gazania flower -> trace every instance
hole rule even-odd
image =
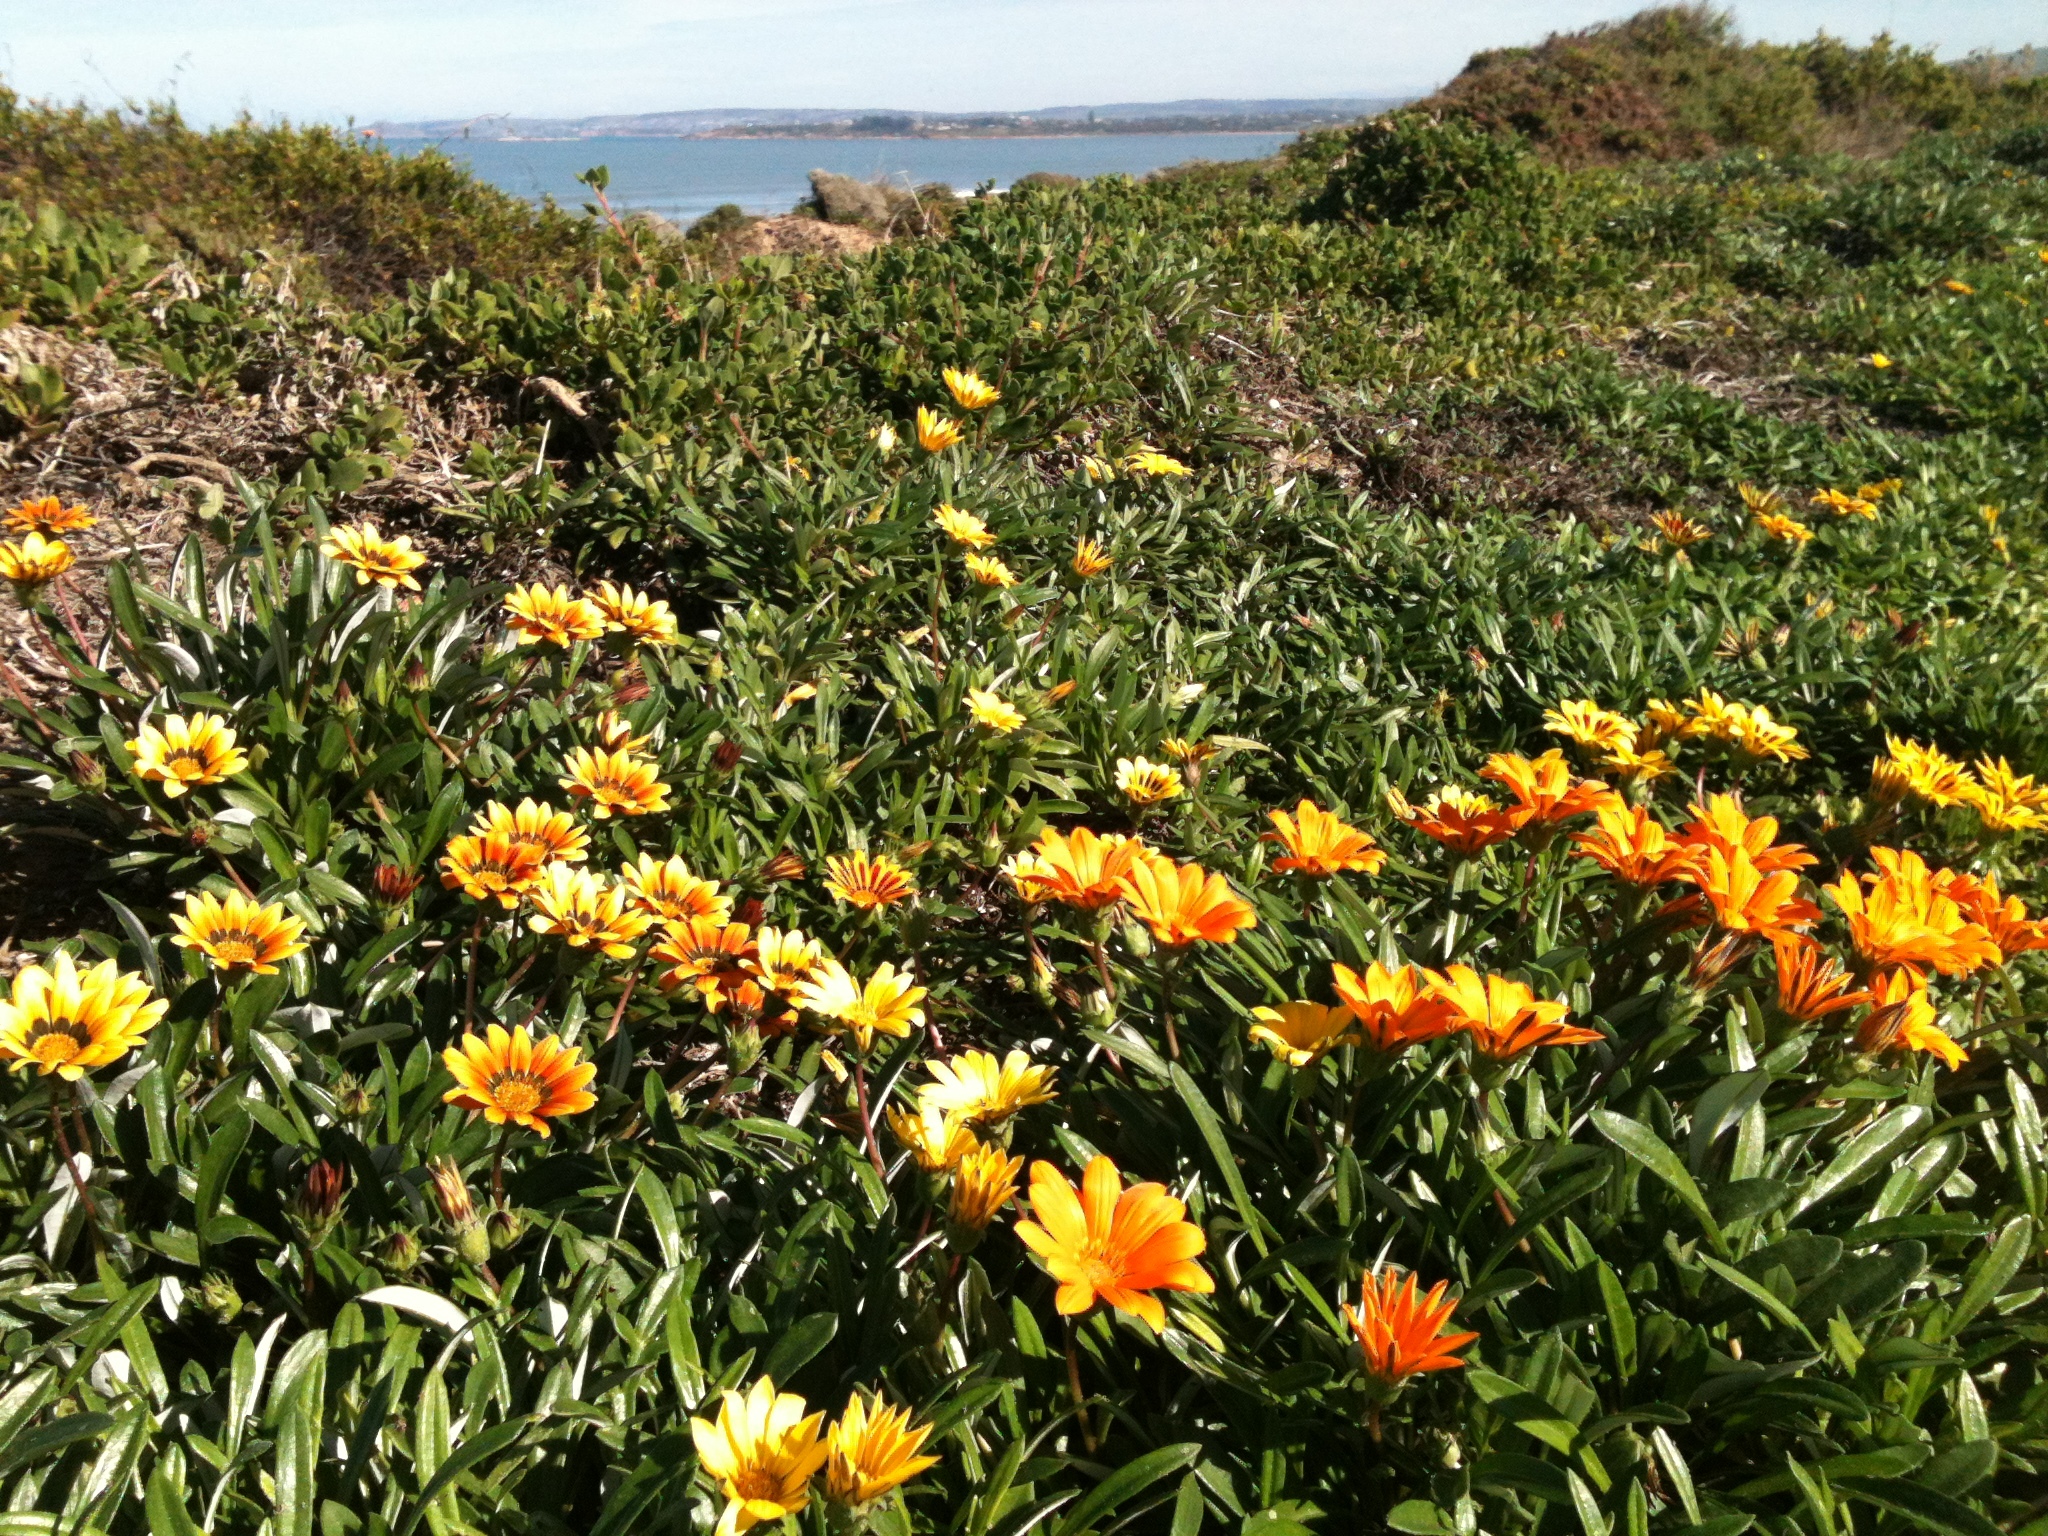
[[[1921,976],[1930,968],[1950,976],[1962,976],[1983,966],[2001,964],[2003,957],[1986,928],[1969,920],[1949,892],[1955,877],[1949,871],[1933,872],[1912,852],[1879,847],[1870,851],[1881,872],[1863,878],[1849,872],[1824,889],[1848,921],[1851,944],[1868,969],[1881,970],[1908,969]]]
[[[64,506],[57,496],[24,499],[7,513],[6,520],[9,531],[37,533],[49,537],[86,529],[96,525],[97,519],[82,505]]]
[[[594,950],[616,959],[631,958],[637,943],[653,923],[651,915],[629,903],[627,889],[621,884],[602,885],[589,871],[561,863],[550,865],[529,896],[536,913],[528,921],[533,933],[562,937],[571,948]]]
[[[497,832],[481,836],[463,835],[449,838],[441,863],[443,885],[480,902],[496,898],[504,908],[514,908],[539,881],[547,864],[537,847]]]
[[[924,1010],[918,1006],[928,991],[914,984],[914,975],[885,962],[864,984],[851,975],[839,961],[829,955],[822,958],[814,974],[797,988],[793,998],[803,1007],[837,1023],[853,1035],[859,1050],[867,1051],[876,1032],[902,1039],[926,1022]]]
[[[1812,540],[1815,535],[1809,526],[1787,515],[1765,514],[1755,518],[1756,525],[1773,541],[1802,544]]]
[[[523,1025],[510,1033],[493,1023],[482,1037],[470,1033],[443,1051],[443,1063],[457,1084],[443,1096],[445,1102],[484,1116],[492,1125],[519,1124],[546,1138],[551,1135],[550,1119],[587,1110],[598,1100],[586,1087],[596,1076],[595,1064],[579,1061],[580,1052],[551,1035],[534,1040]]]
[[[1502,784],[1514,795],[1517,803],[1507,809],[1525,827],[1550,828],[1570,819],[1620,805],[1620,798],[1611,788],[1595,780],[1575,781],[1561,750],[1554,749],[1532,760],[1517,754],[1493,754],[1480,772],[1480,777]]]
[[[1651,517],[1650,521],[1664,542],[1674,550],[1681,551],[1713,537],[1712,530],[1675,510],[1666,510]]]
[[[1156,477],[1187,477],[1193,472],[1188,466],[1168,455],[1151,449],[1141,449],[1125,456],[1122,462],[1122,468],[1129,472]]]
[[[261,904],[237,892],[221,899],[208,892],[197,892],[187,896],[185,913],[171,915],[171,923],[179,931],[172,944],[200,952],[221,972],[265,975],[276,974],[278,963],[304,950],[304,921],[290,914],[282,904]]]
[[[1975,780],[1965,765],[1936,748],[1888,735],[1886,739],[1891,762],[1895,764],[1913,794],[1939,809],[1966,803],[1975,787]]]
[[[614,710],[604,710],[599,713],[592,725],[592,731],[598,745],[609,751],[635,752],[646,746],[653,738],[652,733],[639,733],[629,720]]]
[[[695,876],[687,862],[677,855],[658,862],[651,854],[642,853],[635,863],[625,865],[621,872],[627,896],[640,910],[666,922],[679,923],[701,918],[723,924],[731,918],[731,899],[720,891],[718,883]]]
[[[1852,990],[1853,978],[1829,958],[1820,945],[1804,937],[1788,936],[1774,942],[1778,1010],[1788,1018],[1799,1023],[1812,1022],[1833,1013],[1850,1009],[1870,1000],[1868,992]]]
[[[1873,988],[1873,1007],[1857,1027],[1857,1046],[1868,1055],[1898,1050],[1915,1050],[1938,1056],[1953,1070],[1968,1058],[1962,1047],[1936,1024],[1936,1014],[1924,983],[1910,970],[1902,969],[1880,975]]]
[[[1864,361],[1872,368],[1878,370],[1888,369],[1893,366],[1893,361],[1885,354],[1879,351],[1874,351],[1865,357]]]
[[[388,589],[421,590],[413,573],[428,563],[424,554],[414,549],[409,535],[385,538],[374,522],[334,527],[321,539],[321,554],[353,569],[358,587],[374,583]]]
[[[1165,1309],[1153,1292],[1163,1290],[1207,1294],[1214,1291],[1213,1279],[1194,1259],[1207,1248],[1202,1229],[1184,1220],[1185,1206],[1156,1182],[1140,1183],[1125,1190],[1114,1162],[1099,1154],[1087,1167],[1080,1193],[1050,1162],[1038,1161],[1031,1168],[1030,1206],[1033,1219],[1017,1222],[1016,1234],[1042,1261],[1059,1286],[1055,1305],[1063,1316],[1084,1315],[1100,1301],[1143,1320],[1157,1333],[1165,1330]]]
[[[1009,734],[1024,725],[1025,717],[1021,710],[991,690],[969,689],[964,697],[976,725],[998,735]]]
[[[1416,830],[1464,857],[1473,858],[1485,849],[1514,836],[1518,825],[1514,811],[1502,809],[1492,798],[1454,786],[1444,786],[1419,807],[1412,807],[1394,791],[1388,797],[1395,813]]]
[[[1965,788],[1964,799],[1977,813],[1986,829],[1994,833],[2026,832],[2048,827],[2048,789],[2037,785],[2034,776],[2016,774],[2004,758],[1994,760],[1985,755],[1975,764],[1975,784]]]
[[[1477,1332],[1444,1333],[1458,1303],[1443,1298],[1448,1282],[1439,1281],[1420,1298],[1416,1276],[1388,1270],[1363,1275],[1359,1307],[1342,1309],[1360,1344],[1364,1373],[1383,1396],[1391,1393],[1413,1376],[1427,1372],[1461,1368],[1466,1362],[1453,1353],[1479,1338]]]
[[[0,1001],[0,1056],[16,1074],[34,1068],[40,1076],[57,1075],[74,1083],[92,1070],[119,1061],[136,1047],[167,1011],[168,1001],[151,998],[148,984],[137,974],[120,972],[112,959],[80,972],[69,954],[59,950],[47,965],[29,964],[14,977],[9,998]]]
[[[1223,875],[1207,871],[1195,864],[1177,865],[1171,858],[1147,854],[1137,859],[1118,884],[1134,915],[1146,923],[1157,941],[1171,948],[1196,942],[1233,943],[1240,931],[1258,926],[1252,906],[1237,896]]]
[[[74,553],[66,541],[31,532],[20,543],[0,542],[0,577],[13,585],[18,594],[26,594],[46,585],[71,568],[75,561]]]
[[[1566,1024],[1567,1004],[1537,997],[1528,985],[1497,974],[1483,975],[1464,965],[1451,965],[1443,972],[1425,972],[1431,996],[1445,1007],[1455,1028],[1469,1033],[1476,1051],[1495,1062],[1506,1062],[1535,1047],[1597,1043],[1605,1038],[1599,1031]]]
[[[857,1393],[851,1395],[842,1417],[828,1430],[826,1472],[827,1497],[835,1503],[856,1508],[877,1500],[941,1460],[937,1456],[917,1454],[933,1430],[930,1425],[911,1426],[908,1409],[884,1407],[878,1399],[872,1406]]]
[[[1176,797],[1184,791],[1180,773],[1171,766],[1153,763],[1142,756],[1133,759],[1118,759],[1115,776],[1116,788],[1138,807],[1148,807]]]
[[[1726,729],[1720,734],[1741,756],[1758,761],[1768,760],[1786,762],[1806,759],[1811,754],[1798,743],[1796,728],[1773,720],[1767,706],[1731,706],[1731,716]]]
[[[1590,859],[1621,883],[1644,889],[1697,875],[1703,858],[1698,847],[1678,840],[1646,807],[1616,806],[1599,811],[1595,829],[1575,836],[1572,849],[1580,856]]]
[[[1949,292],[1962,296],[1972,296],[1976,291],[1973,286],[1960,280],[1951,278],[1942,280],[1941,286]]]
[[[1640,737],[1636,745],[1618,747],[1597,757],[1598,765],[1626,780],[1647,783],[1653,783],[1676,772],[1676,765],[1670,755],[1658,748],[1646,748]]]
[[[1626,717],[1584,699],[1563,701],[1557,708],[1544,711],[1543,722],[1546,731],[1566,737],[1581,747],[1593,752],[1610,752],[1618,746],[1634,745],[1638,727]]]
[[[668,786],[659,780],[657,766],[625,752],[596,751],[578,746],[567,755],[564,765],[569,772],[557,781],[573,797],[588,801],[589,814],[598,819],[609,819],[614,812],[631,817],[668,810]]]
[[[1800,877],[1786,869],[1768,873],[1759,869],[1745,849],[1737,847],[1731,856],[1718,846],[1708,846],[1699,872],[1692,877],[1712,908],[1716,925],[1731,934],[1752,935],[1773,941],[1790,937],[1820,920],[1820,909],[1796,894]]]
[[[176,799],[196,787],[215,784],[248,769],[247,757],[236,744],[236,733],[221,716],[199,712],[189,718],[167,715],[160,724],[139,726],[137,737],[124,743],[134,759],[134,773],[141,779],[162,782],[166,796]]]
[[[1829,507],[1839,516],[1856,516],[1873,520],[1878,516],[1878,509],[1873,501],[1835,489],[1822,489],[1809,498],[1810,504]]]
[[[497,801],[487,804],[473,819],[468,830],[471,836],[480,838],[496,834],[513,843],[532,847],[543,863],[580,862],[588,857],[588,836],[569,814],[526,798],[514,810]]]
[[[1078,909],[1093,911],[1113,904],[1122,898],[1121,878],[1129,872],[1137,860],[1149,851],[1141,840],[1115,834],[1100,836],[1084,827],[1065,834],[1049,828],[1043,831],[1029,853],[1012,862],[1011,878],[1027,901],[1055,900]]]
[[[826,861],[827,876],[823,883],[826,891],[835,898],[866,912],[895,904],[917,896],[918,888],[909,871],[892,858],[856,850],[848,854],[831,856]]]
[[[1904,483],[1902,479],[1895,477],[1889,477],[1881,481],[1859,485],[1856,493],[1858,497],[1874,503],[1901,489]]]
[[[746,979],[746,971],[757,954],[748,925],[737,922],[723,923],[709,917],[666,924],[664,936],[651,948],[650,957],[669,966],[658,978],[658,985],[666,992],[692,985],[702,994],[729,983],[736,985]]]
[[[1736,795],[1721,792],[1710,797],[1704,806],[1696,802],[1691,808],[1696,819],[1686,825],[1681,835],[1685,842],[1697,848],[1715,848],[1730,856],[1739,850],[1745,853],[1759,872],[1794,871],[1811,866],[1818,861],[1802,845],[1775,842],[1780,826],[1776,818],[1765,816],[1752,818],[1744,812]]]
[[[942,380],[958,407],[968,411],[980,411],[1001,398],[1000,391],[984,382],[974,370],[962,371],[948,367],[942,370]]]
[[[2028,919],[2024,902],[2017,896],[2002,896],[1995,874],[1980,878],[1959,874],[1950,879],[1945,890],[1967,920],[1984,928],[2007,962],[2024,952],[2048,949],[2048,921]]]
[[[1373,961],[1362,975],[1341,964],[1332,963],[1332,976],[1336,993],[1350,1013],[1361,1041],[1383,1055],[1397,1055],[1411,1045],[1453,1034],[1462,1027],[1459,1018],[1432,992],[1426,976],[1408,965],[1392,969]]]
[[[1300,800],[1292,817],[1280,809],[1267,813],[1274,830],[1261,834],[1261,841],[1281,843],[1288,853],[1274,862],[1275,872],[1297,872],[1309,878],[1329,878],[1343,871],[1356,871],[1369,876],[1377,873],[1388,857],[1369,834],[1350,825],[1306,798]]]
[[[965,1155],[955,1167],[948,1209],[948,1223],[955,1229],[977,1232],[984,1231],[993,1219],[1016,1195],[1018,1176],[1024,1165],[1023,1157],[1009,1157],[1001,1146],[986,1144]]]
[[[1750,483],[1744,482],[1737,485],[1738,493],[1747,508],[1754,516],[1760,518],[1783,512],[1785,503],[1781,495],[1773,491],[1762,490]]]
[[[1161,740],[1161,751],[1178,762],[1197,768],[1218,756],[1218,748],[1212,742],[1175,737],[1166,737]]]
[[[1336,1047],[1361,1043],[1351,1010],[1307,1001],[1289,1001],[1277,1007],[1254,1007],[1248,1037],[1252,1042],[1264,1045],[1291,1067],[1299,1069],[1318,1065]]]
[[[578,641],[600,640],[606,629],[606,613],[587,599],[572,596],[565,586],[548,587],[537,583],[512,589],[503,602],[507,625],[519,645],[545,643],[566,648]]]
[[[949,1170],[981,1145],[971,1128],[963,1121],[929,1106],[913,1112],[892,1106],[885,1111],[885,1118],[896,1139],[909,1149],[921,1170],[937,1173]]]
[[[1078,541],[1069,565],[1075,574],[1085,579],[1101,575],[1113,568],[1115,562],[1101,542],[1091,537],[1082,537]]]
[[[963,434],[959,424],[921,405],[916,412],[916,434],[920,445],[926,452],[936,454],[954,446],[961,441]]]
[[[892,424],[885,422],[872,429],[869,434],[870,438],[875,444],[878,452],[884,457],[891,455],[898,443],[898,435]]]
[[[667,602],[637,591],[628,585],[615,585],[608,581],[600,584],[594,597],[587,601],[602,615],[607,631],[623,633],[642,643],[659,646],[674,644],[678,636],[677,622]]]
[[[1078,462],[1078,468],[1088,481],[1098,484],[1114,480],[1117,474],[1116,465],[1111,461],[1094,455],[1082,455]]]
[[[701,1469],[715,1482],[727,1500],[713,1536],[737,1536],[764,1522],[777,1521],[803,1510],[809,1501],[811,1479],[828,1458],[828,1446],[820,1438],[824,1413],[806,1414],[806,1400],[794,1394],[778,1394],[774,1382],[764,1375],[744,1397],[731,1390],[724,1392],[716,1423],[691,1418],[691,1430]]]
[[[984,549],[996,543],[996,538],[982,518],[943,502],[935,509],[934,519],[942,530],[952,541],[976,550]]]
[[[1015,588],[1019,583],[1017,578],[1003,561],[996,557],[970,553],[963,557],[965,565],[973,579],[980,585],[1003,589]]]
[[[1687,740],[1703,734],[1704,729],[1697,717],[1687,705],[1675,704],[1660,698],[1652,698],[1644,705],[1645,723],[1636,730],[1636,745],[1640,748],[1675,740]]]
[[[807,938],[801,930],[784,930],[764,925],[755,935],[755,955],[744,964],[769,991],[784,995],[790,994],[816,971],[823,955],[822,945],[816,940]]]
[[[958,1119],[996,1126],[1028,1106],[1049,1102],[1056,1096],[1053,1085],[1057,1075],[1055,1067],[1034,1063],[1026,1052],[1012,1049],[1000,1063],[990,1052],[969,1051],[948,1061],[927,1061],[925,1065],[934,1080],[918,1089],[920,1102],[926,1109],[936,1109]]]

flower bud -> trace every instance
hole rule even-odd
[[[403,677],[403,685],[406,690],[413,693],[425,693],[432,690],[432,680],[424,664],[417,659],[408,664]]]
[[[611,694],[615,706],[622,708],[649,698],[652,694],[652,689],[642,672],[636,667],[623,667],[614,675],[611,685]]]
[[[765,914],[765,904],[759,896],[748,896],[741,901],[735,909],[732,920],[750,928],[759,927]]]
[[[443,1156],[428,1163],[436,1202],[450,1231],[457,1254],[466,1263],[478,1268],[487,1263],[491,1252],[491,1239],[476,1211],[460,1169],[450,1158]]]
[[[492,1209],[486,1223],[490,1249],[499,1253],[515,1246],[525,1234],[526,1222],[523,1214],[514,1208],[499,1206]]]
[[[352,1073],[345,1072],[338,1075],[333,1086],[333,1097],[337,1114],[349,1120],[360,1120],[370,1115],[375,1109],[375,1097],[361,1080]]]
[[[743,746],[736,740],[728,738],[719,743],[712,755],[712,765],[719,774],[731,773],[739,764],[743,756]]]
[[[758,1062],[763,1050],[763,1037],[758,1027],[750,1022],[728,1028],[726,1040],[729,1070],[733,1078],[744,1076]]]
[[[373,1259],[379,1269],[389,1275],[402,1276],[409,1274],[418,1267],[424,1257],[422,1247],[415,1233],[405,1228],[397,1228],[386,1234],[373,1251]]]
[[[336,714],[345,720],[352,719],[361,713],[361,704],[347,682],[343,680],[336,685],[333,698],[333,708]]]
[[[317,1246],[337,1224],[346,1195],[346,1171],[341,1165],[322,1157],[311,1166],[300,1189],[288,1203],[289,1214],[309,1245]]]
[[[82,753],[72,753],[71,758],[74,780],[83,790],[97,791],[103,788],[107,780],[106,768],[97,759]]]
[[[401,905],[410,898],[422,882],[423,876],[417,871],[409,870],[394,864],[384,863],[377,866],[372,877],[372,886],[376,898],[385,905],[393,907]]]
[[[203,1274],[197,1287],[190,1293],[198,1309],[213,1320],[224,1325],[233,1321],[243,1308],[243,1302],[232,1279],[218,1271],[208,1271]]]
[[[802,858],[792,852],[784,850],[767,861],[761,869],[762,879],[772,882],[802,879],[806,873],[806,866]]]

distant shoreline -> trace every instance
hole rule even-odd
[[[1187,137],[1268,137],[1278,134],[1296,134],[1331,124],[1313,124],[1296,127],[1210,129],[1176,129],[1087,132],[994,133],[990,132],[861,134],[849,133],[712,132],[693,134],[675,134],[505,135],[477,136],[374,133],[374,137],[387,142],[454,143],[570,143],[626,140],[638,142],[913,142],[1013,140],[1024,141],[1100,138]]]

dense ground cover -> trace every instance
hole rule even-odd
[[[575,263],[527,248],[346,308],[276,276],[315,247],[217,261],[88,206],[0,217],[0,312],[168,378],[181,398],[225,410],[347,361],[348,385],[290,453],[193,487],[109,473],[95,512],[194,495],[190,541],[20,589],[36,627],[7,663],[15,847],[59,832],[101,888],[23,963],[8,1009],[0,1464],[11,1530],[640,1532],[775,1520],[970,1533],[1641,1530],[2044,1529],[2041,927],[2044,443],[2048,196],[2038,136],[2015,114],[1868,161],[1757,154],[1653,167],[1566,169],[1426,117],[1306,141],[1279,163],[970,201],[947,234],[837,265],[766,259],[707,282],[673,251],[578,227]],[[92,407],[51,362],[0,380],[10,500],[78,478]],[[435,498],[409,497],[406,406],[476,405]],[[931,1432],[901,1493],[848,1395],[900,1407]],[[738,1402],[766,1380],[828,1417],[750,1434]],[[338,144],[320,185],[392,186],[391,168]],[[492,1027],[562,1042],[560,1059],[492,1059]],[[1416,1323],[1385,1278],[1411,1275],[1457,1308]],[[484,579],[509,546],[567,591]],[[65,995],[72,963],[130,977],[124,990]]]

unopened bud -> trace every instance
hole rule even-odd
[[[806,873],[806,865],[800,857],[786,850],[775,855],[764,864],[761,871],[762,879],[769,881],[785,881],[802,879]]]
[[[352,719],[361,712],[361,706],[349,684],[344,680],[336,685],[333,701],[333,706],[336,713],[346,719]]]
[[[734,912],[733,920],[750,928],[759,927],[765,914],[765,904],[761,897],[749,896],[741,900]]]
[[[758,1027],[750,1022],[733,1026],[727,1032],[727,1046],[729,1070],[733,1078],[745,1075],[758,1062],[763,1050],[763,1037]]]
[[[719,743],[712,753],[712,765],[717,772],[723,774],[732,772],[739,764],[743,756],[743,748],[740,742],[730,737]]]
[[[243,1308],[243,1302],[232,1279],[218,1271],[206,1271],[191,1294],[198,1309],[216,1322],[223,1324],[231,1323]]]
[[[510,1249],[520,1241],[526,1230],[526,1220],[518,1210],[500,1205],[491,1211],[486,1223],[490,1250],[500,1252]]]
[[[374,1251],[374,1260],[380,1270],[394,1276],[406,1276],[419,1266],[423,1257],[423,1249],[416,1234],[406,1228],[397,1228],[385,1235]]]
[[[352,1073],[345,1072],[338,1075],[333,1086],[333,1097],[337,1113],[345,1119],[360,1120],[371,1114],[375,1107],[375,1097],[361,1080]]]
[[[289,1202],[290,1215],[310,1246],[317,1246],[337,1224],[346,1195],[346,1172],[342,1166],[323,1158],[311,1165],[300,1189]]]
[[[82,788],[88,791],[96,791],[104,787],[107,780],[105,768],[98,760],[83,753],[72,753],[71,760],[74,780]]]
[[[429,1161],[428,1168],[433,1185],[434,1197],[444,1219],[451,1228],[458,1229],[477,1222],[475,1208],[460,1170],[451,1158],[443,1156]]]
[[[422,876],[418,871],[408,870],[396,864],[378,864],[372,876],[373,891],[379,901],[392,908],[401,905],[410,898],[422,882]]]
[[[403,685],[407,691],[415,693],[427,693],[433,686],[432,680],[424,664],[415,659],[407,667],[403,676]]]

